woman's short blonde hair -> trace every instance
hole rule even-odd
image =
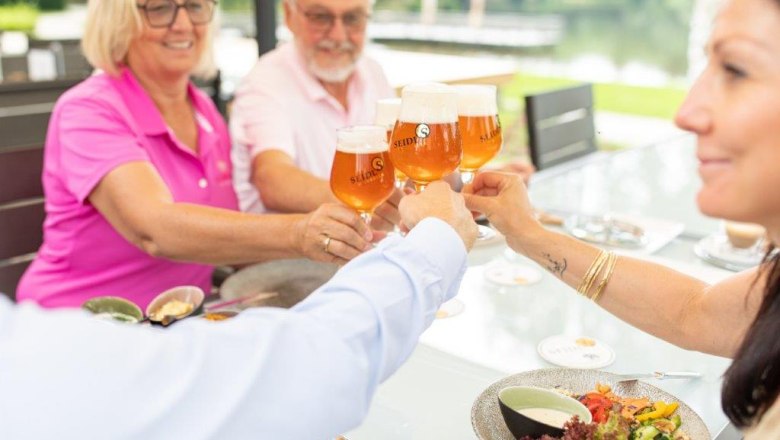
[[[112,75],[118,75],[121,67],[126,64],[127,53],[132,40],[140,34],[144,25],[142,16],[138,8],[137,0],[89,0],[85,28],[81,43],[83,53],[92,66],[103,70]],[[213,34],[219,20],[215,10],[215,19],[209,24],[206,35],[204,51],[198,64],[192,72],[194,76],[205,78],[213,77],[216,73],[213,55]]]

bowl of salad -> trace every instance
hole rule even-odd
[[[485,440],[587,440],[608,438],[622,440],[710,440],[711,436],[705,424],[694,411],[678,398],[656,387],[641,381],[619,382],[620,377],[612,373],[590,370],[550,368],[530,371],[506,377],[492,384],[479,395],[475,401],[471,412],[472,425],[478,438]],[[498,400],[501,391],[511,386],[529,386],[547,389],[575,399],[584,405],[590,413],[592,421],[573,417],[564,423],[561,434],[534,436],[513,436],[502,415]]]

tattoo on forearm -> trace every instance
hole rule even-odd
[[[549,271],[557,276],[562,279],[565,271],[567,267],[567,261],[565,258],[561,261],[555,260],[549,253],[542,254],[547,261],[546,267]]]

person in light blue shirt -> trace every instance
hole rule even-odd
[[[433,182],[424,193],[403,197],[400,207],[403,223],[411,228],[406,237],[390,236],[373,249],[348,263],[327,283],[292,309],[265,308],[246,311],[231,320],[217,323],[188,319],[166,330],[101,321],[75,310],[45,311],[32,304],[16,306],[0,299],[0,437],[4,439],[245,439],[304,440],[332,438],[357,426],[366,414],[377,386],[395,372],[411,353],[421,332],[430,325],[440,304],[456,295],[466,264],[466,253],[476,238],[476,227],[461,195],[453,193],[444,182]]]

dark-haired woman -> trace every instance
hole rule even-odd
[[[772,252],[758,268],[742,272],[712,286],[664,267],[608,253],[564,235],[546,230],[535,220],[524,186],[518,178],[497,173],[483,173],[464,191],[469,209],[483,212],[506,237],[513,249],[530,257],[607,310],[643,330],[685,348],[734,358],[725,376],[722,397],[723,409],[734,424],[744,430],[747,439],[780,439],[780,258]],[[679,126],[696,134],[698,139],[697,153],[703,185],[697,197],[700,210],[709,216],[763,224],[773,243],[780,243],[780,171],[780,0],[729,0],[718,15],[708,47],[709,63],[675,118]]]

